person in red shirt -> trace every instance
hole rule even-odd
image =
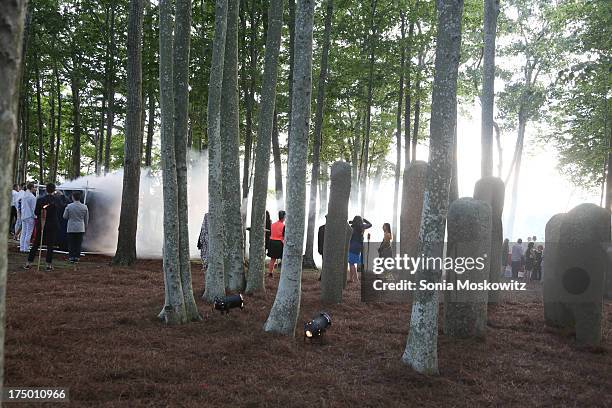
[[[286,212],[281,210],[279,213],[279,220],[271,225],[270,239],[268,249],[268,255],[271,259],[268,265],[269,276],[272,277],[275,265],[277,260],[282,258],[284,243],[285,224],[284,223]]]

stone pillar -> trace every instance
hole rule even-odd
[[[427,168],[427,163],[422,161],[413,161],[408,168],[403,171],[408,173],[404,175],[403,180],[401,209],[400,220],[400,253],[410,256],[417,256],[420,229]]]
[[[550,218],[545,227],[545,247],[543,255],[542,271],[544,314],[546,324],[550,326],[563,327],[570,324],[568,322],[564,322],[563,319],[562,307],[559,296],[556,292],[558,289],[554,283],[557,278],[559,250],[560,235],[561,225],[566,215],[565,213],[559,213]]]
[[[338,161],[333,164],[331,168],[329,197],[325,233],[321,281],[321,301],[329,303],[340,303],[342,299],[342,291],[345,286],[347,262],[347,246],[346,241],[348,213],[348,205],[351,188],[351,166],[345,162]]]
[[[500,277],[502,272],[502,256],[503,234],[502,217],[505,192],[504,182],[500,178],[494,177],[484,177],[476,183],[474,191],[474,199],[480,200],[488,203],[491,207],[491,250],[489,255],[490,263],[490,268],[488,276],[488,281],[492,283],[496,283],[500,281]],[[488,292],[488,303],[496,303],[499,301],[499,290],[492,290]]]
[[[554,243],[551,264],[547,258],[549,257],[548,248],[545,249],[546,268],[544,285],[547,286],[544,297],[546,323],[562,327],[575,328],[577,342],[581,344],[597,345],[601,343],[603,303],[608,265],[607,249],[610,241],[610,211],[593,204],[580,204],[561,218],[556,251]]]
[[[446,256],[453,259],[453,269],[446,269],[446,283],[453,283],[453,290],[445,290],[444,319],[444,330],[447,335],[460,338],[471,337],[485,337],[486,333],[488,292],[483,290],[476,290],[458,289],[457,284],[468,281],[472,284],[478,284],[488,279],[489,271],[489,257],[484,255],[490,253],[491,239],[491,206],[486,202],[469,198],[462,198],[455,201],[449,206],[447,221],[448,242]],[[466,261],[469,257],[475,261],[469,265]],[[463,271],[460,266],[463,262]]]

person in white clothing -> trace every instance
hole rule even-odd
[[[15,227],[17,216],[17,203],[16,199],[19,194],[20,189],[18,184],[14,184],[11,193],[11,209],[10,216],[9,231],[14,238],[15,231]]]
[[[20,239],[20,233],[22,228],[21,217],[21,199],[26,191],[27,186],[26,183],[22,183],[20,191],[15,195],[14,201],[15,199],[15,206],[17,210],[17,219],[14,226],[15,239],[19,241]]]
[[[36,205],[35,188],[34,184],[30,183],[26,186],[26,190],[20,200],[22,230],[20,240],[20,252],[29,252],[30,241],[34,229],[35,221],[35,209]]]

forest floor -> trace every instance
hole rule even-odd
[[[612,406],[612,302],[604,305],[604,342],[600,348],[577,348],[571,335],[544,326],[540,284],[529,285],[530,291],[517,296],[508,294],[499,305],[489,310],[487,341],[455,340],[439,334],[439,377],[419,375],[400,362],[407,338],[410,309],[406,304],[361,304],[358,286],[350,287],[341,305],[323,307],[319,300],[319,284],[316,271],[304,271],[301,310],[296,339],[266,334],[261,329],[275,296],[279,276],[267,280],[266,295],[245,298],[245,309],[220,316],[196,296],[204,321],[177,327],[166,327],[156,319],[164,300],[161,261],[141,261],[131,268],[110,267],[110,257],[86,256],[76,270],[60,256],[53,272],[20,269],[25,258],[11,243],[7,289],[5,365],[5,387],[69,387],[71,406],[142,407],[300,406],[341,407],[364,406],[378,407],[571,406]],[[321,310],[330,311],[333,323],[322,344],[303,342],[301,324]],[[192,264],[194,290],[198,296],[204,286],[200,264]]]

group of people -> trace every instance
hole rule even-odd
[[[268,276],[272,277],[278,261],[282,259],[285,240],[285,224],[286,212],[282,210],[278,212],[278,220],[272,224],[270,213],[266,210],[265,231],[265,248],[270,261],[268,264]],[[372,224],[366,219],[359,216],[355,216],[352,221],[347,222],[350,229],[350,236],[347,261],[349,265],[349,272],[348,283],[359,280],[357,272],[359,265],[363,265],[364,235],[365,230],[371,228]],[[209,242],[209,214],[205,213],[197,245],[200,252],[203,268],[206,272],[208,268]],[[384,238],[378,250],[379,257],[392,257],[392,248],[391,244],[392,238],[391,228],[389,222],[383,225]],[[318,252],[323,257],[323,252],[325,232],[325,223],[318,229]]]
[[[273,275],[274,269],[278,260],[282,259],[285,239],[285,222],[286,212],[282,210],[278,212],[278,220],[272,224],[270,214],[266,210],[265,231],[265,247],[267,254],[271,259],[268,265],[268,273],[271,278]],[[199,250],[204,271],[208,270],[209,244],[209,213],[205,213],[202,224],[197,244]]]
[[[511,268],[513,279],[518,279],[521,271],[523,274],[523,278],[527,281],[538,280],[542,280],[542,266],[544,247],[540,244],[536,245],[538,237],[534,236],[528,238],[526,249],[521,238],[519,238],[509,251],[509,240],[505,239],[502,253],[506,255],[502,257],[502,261],[504,269],[509,264]]]
[[[26,183],[20,186],[16,183],[12,188],[11,229],[14,239],[19,240],[19,246],[20,252],[28,254],[24,268],[29,270],[41,245],[46,245],[46,252],[45,259],[47,272],[52,270],[54,250],[58,243],[58,236],[60,232],[61,218],[67,220],[67,239],[70,262],[79,262],[83,237],[89,221],[89,212],[87,206],[82,203],[82,192],[77,190],[72,193],[72,202],[68,203],[68,199],[61,193],[56,190],[55,184],[50,183],[45,186],[46,194],[36,197],[37,187],[32,183]]]

